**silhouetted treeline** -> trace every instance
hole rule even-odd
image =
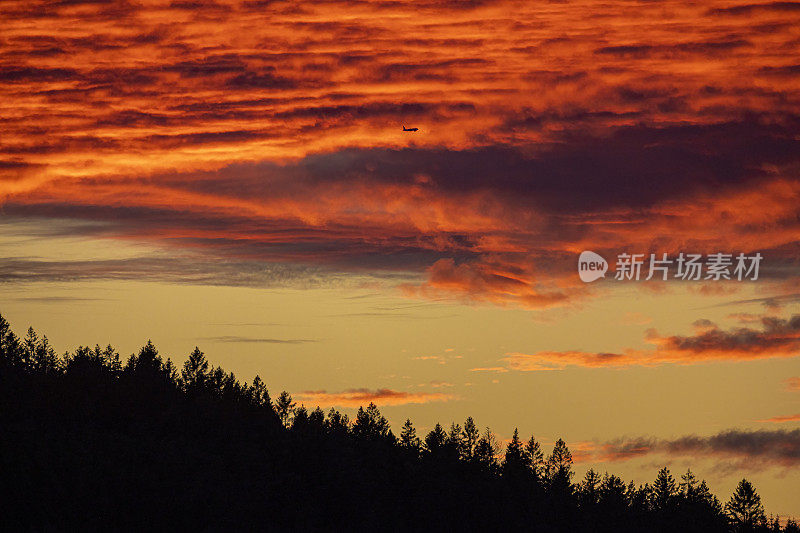
[[[195,348],[181,368],[161,357],[151,342],[123,362],[113,347],[82,347],[58,357],[46,339],[30,329],[22,340],[11,332],[7,321],[0,316],[0,459],[3,506],[0,512],[1,530],[192,529],[213,530],[239,528],[273,531],[428,531],[496,530],[617,532],[632,531],[781,531],[776,520],[766,518],[759,496],[745,479],[725,506],[690,471],[676,480],[665,467],[652,482],[640,485],[590,470],[582,480],[575,480],[570,450],[561,439],[547,455],[536,439],[522,440],[516,431],[504,451],[488,428],[481,432],[471,418],[446,429],[438,424],[426,435],[420,437],[409,419],[396,436],[374,404],[358,410],[354,420],[333,409],[326,413],[296,405],[285,391],[273,400],[259,376],[247,385],[219,367],[212,368],[201,351]],[[790,521],[783,531],[799,532],[797,525]]]

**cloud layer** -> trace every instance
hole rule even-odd
[[[800,104],[798,100],[797,3],[751,4],[717,0],[694,5],[670,1],[644,6],[621,1],[556,3],[427,1],[221,2],[32,2],[12,0],[0,6],[5,31],[0,39],[0,95],[3,135],[0,141],[0,206],[9,217],[86,220],[82,232],[120,239],[144,239],[180,254],[190,251],[248,274],[253,262],[293,265],[346,273],[412,273],[421,279],[404,289],[421,297],[454,294],[470,299],[530,307],[562,305],[588,290],[573,281],[576,251],[764,251],[774,268],[764,276],[784,279],[796,265],[800,185]],[[168,280],[182,277],[177,263],[174,270],[155,266],[146,272]],[[141,263],[118,266],[122,275],[140,271]],[[104,273],[109,265],[91,265],[86,271]],[[401,125],[420,127],[417,133],[402,133]],[[216,274],[210,271],[186,274],[200,279]]]

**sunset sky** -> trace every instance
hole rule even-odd
[[[352,410],[373,400],[397,430],[409,416],[422,431],[471,416],[506,440],[517,426],[524,437],[535,434],[547,447],[563,436],[574,455],[579,476],[590,466],[644,483],[666,464],[679,476],[689,466],[725,501],[742,476],[754,481],[769,514],[800,515],[800,2],[552,1],[431,0],[201,1],[5,0],[0,8],[0,311],[19,335],[33,325],[61,352],[86,344],[113,344],[125,358],[151,338],[162,354],[182,363],[195,346],[243,381],[261,375],[274,398],[284,388],[305,406]],[[594,250],[612,263],[621,253],[763,254],[758,280],[618,281],[612,275],[587,285],[577,275],[578,254]]]

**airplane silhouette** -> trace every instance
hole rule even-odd
[[[408,132],[414,132],[418,131],[418,128],[414,127],[415,128],[406,128],[404,125],[403,127],[403,131]]]

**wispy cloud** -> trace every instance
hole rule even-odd
[[[209,256],[187,253],[171,257],[165,257],[161,254],[120,259],[72,260],[46,260],[23,258],[0,258],[0,283],[29,282],[66,282],[88,280],[137,280],[162,281],[171,283],[255,287],[331,287],[357,283],[351,278],[336,272],[313,266],[287,263],[269,263],[249,261],[226,262],[215,261]]]
[[[104,301],[109,299],[101,298],[91,298],[67,296],[42,296],[40,297],[15,297],[9,298],[9,300],[22,302],[45,303],[68,303],[91,302]]]
[[[709,436],[689,435],[673,439],[659,439],[651,437],[623,438],[603,443],[598,446],[597,457],[602,460],[613,461],[627,460],[651,454],[659,454],[669,456],[690,456],[696,458],[707,458],[713,460],[733,460],[739,468],[792,467],[800,465],[800,429],[790,430],[753,430],[731,429]]]
[[[505,373],[509,371],[509,369],[505,367],[496,366],[494,367],[477,367],[469,369],[472,372],[479,372],[500,373]]]
[[[800,413],[796,414],[770,417],[766,419],[760,420],[760,422],[777,423],[782,423],[800,421]]]
[[[319,342],[318,340],[312,339],[285,339],[271,338],[253,337],[229,335],[222,336],[202,337],[201,340],[219,343],[243,343],[266,344],[301,344]]]
[[[789,294],[778,294],[771,296],[756,298],[735,300],[719,305],[738,305],[756,303],[761,304],[766,308],[775,310],[780,309],[783,305],[800,301],[800,293],[791,293]]]
[[[330,392],[323,390],[299,392],[294,396],[297,401],[313,405],[355,407],[364,406],[371,402],[380,405],[388,406],[410,404],[420,404],[434,402],[442,402],[455,399],[455,395],[440,393],[406,392],[389,389],[378,389],[372,390],[364,388],[350,389],[340,392]]]
[[[790,391],[800,391],[800,376],[795,376],[787,378],[784,382],[786,389]]]

